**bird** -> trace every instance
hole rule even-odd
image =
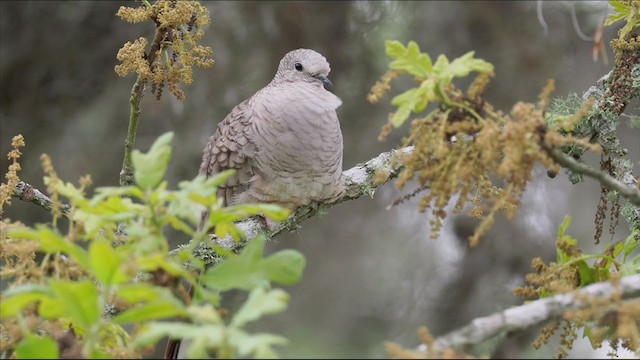
[[[209,177],[231,168],[236,172],[218,187],[218,196],[224,206],[248,203],[262,203],[275,204],[292,210],[316,202],[332,200],[344,194],[345,187],[342,175],[343,151],[343,138],[336,110],[342,103],[339,97],[329,91],[334,85],[329,79],[330,65],[324,56],[314,50],[301,48],[291,51],[284,55],[271,82],[247,99],[241,102],[220,122],[204,148],[199,175]],[[164,358],[177,358],[181,341],[169,339]],[[199,229],[204,227],[208,216],[208,211],[204,211]]]
[[[204,149],[199,174],[207,177],[228,169],[236,169],[235,174],[219,187],[219,197],[223,199],[224,205],[230,205],[255,202],[276,204],[291,209],[332,198],[344,191],[341,180],[343,153],[343,138],[336,110],[343,102],[329,90],[334,85],[328,78],[330,66],[325,57],[311,49],[298,49],[288,52],[280,61],[276,74],[271,82],[248,99],[235,106],[218,126]]]

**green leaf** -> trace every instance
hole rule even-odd
[[[93,349],[93,351],[91,354],[90,358],[93,359],[112,359],[112,356],[109,354],[99,349]]]
[[[96,240],[90,245],[89,250],[90,261],[94,276],[103,284],[111,286],[110,285],[118,284],[129,280],[129,276],[122,271],[123,260],[112,247],[111,243],[105,240]]]
[[[567,227],[568,228],[572,221],[572,216],[568,215],[566,215],[563,219],[562,223],[559,225],[558,232],[558,236],[556,237],[560,238],[564,237]]]
[[[601,338],[599,337],[595,337],[593,333],[593,327],[586,323],[583,329],[583,339],[584,337],[588,338],[591,344],[592,348],[596,349],[601,346],[602,340],[597,338]]]
[[[624,276],[638,274],[640,274],[640,254],[639,254],[632,259],[627,259],[621,266],[620,273]]]
[[[226,222],[221,223],[217,223],[215,229],[215,233],[218,238],[223,238],[227,236],[227,235],[231,235],[236,242],[245,237],[244,233],[237,228],[234,224]]]
[[[47,336],[40,337],[30,334],[18,343],[15,348],[15,354],[17,359],[55,359],[59,358],[58,343]]]
[[[100,344],[102,349],[112,349],[116,348],[127,347],[131,341],[131,337],[127,331],[123,327],[117,324],[112,321],[101,323],[100,336],[101,334]]]
[[[623,246],[623,253],[625,258],[632,252],[640,246],[640,241],[637,240],[636,237],[639,237],[640,234],[636,231],[633,231],[626,239]]]
[[[166,253],[154,253],[148,256],[140,256],[138,259],[138,264],[141,271],[151,272],[158,269],[162,269],[171,275],[182,278],[192,282],[194,281],[193,276],[189,272]]]
[[[62,181],[58,181],[54,186],[57,193],[68,198],[75,204],[79,204],[86,203],[87,201],[81,191],[72,184],[67,182],[68,183],[63,183]]]
[[[385,40],[386,55],[394,59],[400,57],[405,51],[405,47],[399,41],[395,41],[387,40],[386,42]]]
[[[177,217],[173,216],[170,216],[166,219],[168,220],[171,227],[188,235],[191,236],[195,233],[193,229],[186,223]]]
[[[493,70],[493,65],[481,59],[474,58],[475,51],[471,51],[460,57],[453,60],[446,69],[443,73],[446,77],[466,77],[469,73],[473,71],[481,73],[487,72]]]
[[[53,296],[53,292],[47,287],[42,285],[28,284],[9,289],[3,294],[3,298],[0,304],[0,317],[5,318],[14,316],[27,306],[33,302],[40,301],[44,298]]]
[[[235,173],[235,170],[226,170],[209,177],[207,177],[200,175],[189,181],[181,181],[178,186],[180,190],[178,195],[186,200],[187,199],[198,204],[203,205],[208,207],[216,204],[217,196],[218,186],[224,183],[229,177]]]
[[[621,1],[609,1],[615,11],[616,12],[609,14],[607,18],[604,23],[605,26],[608,26],[630,15],[631,7]]]
[[[615,10],[620,13],[622,13],[626,15],[628,15],[631,9],[624,1],[616,0],[609,0],[609,4],[611,4],[614,9]]]
[[[210,304],[206,303],[206,304],[198,306],[193,305],[189,306],[187,310],[194,322],[202,324],[221,324],[222,320],[217,310]]]
[[[416,96],[418,101],[415,104],[413,110],[414,113],[418,113],[424,111],[430,102],[438,100],[438,98],[435,92],[436,84],[435,79],[430,78],[423,81],[418,89]]]
[[[142,199],[144,198],[144,194],[138,187],[134,186],[115,187],[115,186],[96,187],[94,198],[93,196],[88,206],[94,206],[99,203],[110,197],[121,198],[125,196],[136,197],[134,198]]]
[[[612,257],[615,258],[621,253],[624,247],[624,243],[620,241],[614,244],[612,252]]]
[[[213,291],[200,286],[198,286],[195,290],[193,298],[194,303],[204,303],[211,304],[215,306],[220,306],[220,293],[217,291]]]
[[[260,261],[264,244],[264,237],[259,237],[250,241],[241,254],[226,259],[218,265],[207,270],[202,277],[202,282],[208,286],[223,291],[231,289],[237,289],[250,290],[256,287],[267,286],[269,282],[267,277],[260,265]]]
[[[287,307],[289,300],[289,295],[284,291],[280,289],[274,289],[267,292],[264,288],[259,287],[251,291],[247,300],[234,316],[231,322],[231,326],[242,327],[248,323],[258,319],[265,315],[281,312]]]
[[[50,283],[51,288],[55,294],[58,302],[63,308],[66,314],[76,323],[85,328],[89,328],[99,320],[101,311],[98,305],[98,292],[94,284],[90,281],[81,281],[81,282],[57,280],[52,280]]]
[[[627,14],[619,13],[615,14],[613,13],[608,15],[604,23],[605,26],[609,26],[620,20],[625,18]]]
[[[200,346],[216,347],[222,343],[224,339],[225,330],[222,325],[215,325],[189,324],[173,322],[154,322],[142,327],[133,342],[134,345],[140,347],[151,345],[156,343],[164,337],[168,337],[172,339],[189,339],[194,340],[201,339],[206,342]]]
[[[243,204],[228,206],[211,213],[216,213],[215,216],[211,216],[211,220],[215,223],[221,222],[219,223],[231,222],[255,215],[264,215],[278,221],[284,220],[289,215],[290,211],[289,209],[273,204],[250,204]]]
[[[412,106],[415,106],[415,104],[403,104],[395,111],[391,119],[391,123],[395,128],[399,127],[409,118],[411,111]]]
[[[268,286],[270,281],[291,285],[299,280],[305,265],[305,260],[302,254],[293,250],[285,250],[277,252],[264,260],[262,257],[265,239],[262,235],[250,241],[241,254],[226,258],[222,263],[207,270],[202,277],[203,284],[221,291],[236,289],[251,290],[255,288]]]
[[[128,284],[120,286],[116,289],[115,293],[126,301],[133,304],[137,303],[157,300],[161,300],[178,304],[182,304],[170,290],[166,288],[145,283],[136,283],[134,284]]]
[[[411,111],[415,108],[419,101],[417,88],[413,88],[405,92],[394,97],[391,101],[391,105],[399,106],[392,117],[391,122],[393,126],[398,127],[402,125],[409,117],[411,113]]]
[[[121,324],[130,323],[141,323],[146,321],[164,319],[179,316],[187,315],[186,310],[177,302],[171,302],[163,300],[157,300],[138,305],[125,311],[114,318],[114,321]]]
[[[254,204],[252,206],[257,206],[254,211],[258,211],[258,213],[266,216],[273,220],[278,221],[283,221],[288,217],[291,212],[291,210],[287,208],[278,205],[272,204]],[[245,204],[250,207],[252,204]]]
[[[254,358],[263,359],[269,359],[278,358],[277,353],[273,350],[272,346],[277,345],[286,345],[289,341],[284,337],[268,333],[248,334],[242,331],[233,331],[230,340],[233,346],[237,348],[240,356],[246,356],[253,355]]]
[[[287,285],[292,285],[300,281],[304,269],[306,264],[306,260],[303,254],[296,250],[287,249],[278,252],[263,260],[261,265],[263,266],[269,279],[280,284]]]
[[[148,206],[133,203],[130,198],[125,198],[115,195],[104,198],[96,202],[94,197],[88,205],[75,211],[74,216],[74,220],[83,222],[85,231],[88,237],[93,237],[99,231],[105,231],[116,228],[118,222],[122,222],[139,217],[146,217],[150,210]]]
[[[187,349],[187,354],[186,358],[193,359],[199,359],[212,358],[209,354],[208,350],[210,346],[208,340],[202,337],[196,337],[194,340],[193,338],[190,345]]]
[[[572,238],[568,235],[565,235],[565,232],[572,220],[572,216],[566,215],[562,222],[559,226],[558,231],[557,241],[565,241],[571,245],[577,245],[577,240]],[[572,256],[568,254],[558,247],[556,250],[557,264],[563,264],[571,260]]]
[[[123,197],[115,195],[108,196],[110,197],[105,198],[98,202],[92,202],[89,206],[82,209],[86,213],[96,214],[107,217],[109,219],[119,221],[128,219],[144,213],[148,211],[145,205],[133,203],[130,198]]]
[[[63,317],[68,317],[65,307],[65,303],[57,297],[53,296],[54,297],[46,297],[42,298],[39,304],[38,309],[38,313],[41,317],[49,319],[55,319]],[[79,333],[78,328],[85,328],[77,324],[73,324],[77,326],[76,327],[76,332]]]
[[[433,72],[437,74],[442,73],[449,65],[449,61],[447,57],[443,54],[440,54],[437,59],[436,62],[433,67]]]
[[[75,261],[86,269],[90,268],[87,252],[79,246],[67,240],[60,234],[56,230],[52,229],[45,225],[41,224],[37,224],[34,229],[27,228],[11,230],[7,234],[13,238],[18,238],[38,240],[43,251],[50,253],[62,252],[68,255]]]
[[[167,132],[158,138],[153,144],[147,153],[143,153],[137,150],[132,151],[132,159],[134,170],[134,177],[138,185],[143,189],[151,189],[156,187],[162,180],[165,174],[171,155],[171,144],[174,136],[173,132]]]
[[[129,303],[138,305],[127,310],[115,317],[114,321],[119,323],[140,322],[171,317],[181,315],[186,315],[187,312],[183,304],[169,289],[142,283],[128,284],[120,287],[115,291],[117,295]]]
[[[419,48],[416,42],[410,41],[405,49],[399,42],[387,42],[387,54],[393,58],[395,58],[395,60],[389,64],[389,68],[395,70],[402,70],[420,78],[426,78],[432,71],[432,63],[429,55],[425,53],[421,53]]]
[[[582,287],[593,283],[597,281],[596,269],[591,268],[584,260],[576,262],[578,269],[580,280],[580,287]]]

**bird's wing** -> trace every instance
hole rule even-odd
[[[256,151],[256,147],[252,140],[252,129],[251,124],[253,112],[248,99],[235,106],[232,110],[218,126],[215,132],[209,139],[204,151],[199,173],[208,177],[228,169],[233,169],[237,171],[219,188],[218,196],[223,199],[225,205],[231,204],[234,197],[246,189],[253,174],[252,158]]]

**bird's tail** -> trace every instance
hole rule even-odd
[[[164,359],[178,359],[181,343],[181,339],[169,339],[166,346],[165,350]],[[199,233],[206,225],[209,215],[209,210],[204,210],[201,215],[201,220],[197,229]],[[188,295],[189,299],[193,299],[194,288],[192,284],[188,284]]]
[[[164,359],[178,359],[180,350],[181,343],[181,339],[173,339],[169,338],[165,350]],[[193,298],[194,288],[191,283],[189,285],[188,295],[190,299]]]

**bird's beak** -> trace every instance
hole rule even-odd
[[[332,82],[329,80],[327,76],[320,74],[316,75],[313,76],[318,79],[322,82],[324,87],[326,90],[330,90],[333,86]]]

